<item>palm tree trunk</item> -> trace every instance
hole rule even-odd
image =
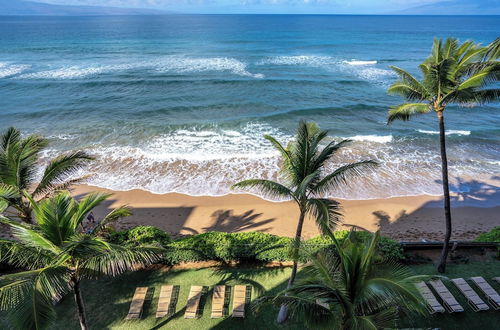
[[[451,210],[448,177],[448,168],[446,151],[445,138],[445,132],[444,115],[442,110],[437,112],[438,120],[439,120],[440,140],[441,157],[442,165],[442,181],[444,197],[445,222],[446,226],[446,230],[443,248],[442,251],[438,267],[437,269],[439,273],[444,273],[446,268],[446,264],[449,251],[449,244],[451,236],[452,230]]]
[[[88,329],[83,299],[80,289],[80,283],[78,280],[74,279],[74,286],[73,288],[75,300],[77,307],[79,320],[81,329],[83,330],[87,330]]]
[[[305,216],[305,211],[301,207],[299,219],[296,232],[293,249],[293,263],[292,272],[287,285],[287,288],[290,288],[293,284],[295,280],[297,272],[298,262],[297,257],[298,259],[298,252],[300,247],[301,235],[303,227]],[[280,324],[287,320],[288,314],[288,309],[285,305],[281,305],[279,313],[277,319],[277,323]]]

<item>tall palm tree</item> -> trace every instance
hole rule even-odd
[[[399,314],[425,314],[425,306],[412,282],[422,277],[413,276],[406,267],[390,261],[380,262],[380,257],[377,253],[377,246],[380,239],[379,232],[375,233],[370,241],[364,243],[356,241],[352,231],[349,236],[341,244],[331,235],[335,247],[334,251],[322,251],[312,258],[311,264],[304,268],[304,277],[275,297],[264,297],[258,300],[257,308],[269,302],[279,305],[284,305],[288,307],[292,316],[303,318],[307,325],[312,328],[347,329],[372,329],[395,328]]]
[[[448,38],[444,43],[439,39],[435,39],[431,54],[419,67],[422,77],[421,81],[399,67],[391,66],[399,78],[387,91],[391,94],[396,94],[402,96],[412,103],[404,103],[390,108],[388,115],[388,123],[398,120],[408,120],[415,115],[434,112],[438,118],[441,155],[446,231],[444,243],[438,267],[438,272],[445,272],[450,240],[452,231],[452,225],[448,176],[448,166],[445,141],[445,127],[444,112],[447,106],[451,104],[465,105],[469,106],[498,100],[500,96],[500,89],[494,88],[487,89],[486,84],[500,80],[500,63],[489,59],[483,60],[488,48],[481,47],[471,41],[467,41],[461,44],[454,38]]]
[[[319,197],[343,184],[347,184],[349,178],[362,174],[364,169],[373,167],[376,163],[370,160],[353,163],[342,166],[330,173],[325,173],[325,165],[335,154],[339,150],[351,141],[345,140],[338,143],[334,141],[326,143],[328,131],[320,130],[317,124],[313,123],[300,122],[295,140],[291,141],[286,148],[274,138],[268,135],[263,136],[279,151],[282,158],[282,163],[280,171],[280,177],[283,183],[260,179],[243,180],[232,187],[237,188],[258,188],[264,195],[293,200],[297,203],[299,210],[299,217],[292,251],[293,263],[292,272],[288,282],[289,287],[293,284],[297,271],[297,260],[299,252],[303,224],[307,216],[313,217],[322,232],[329,232],[342,219],[340,204],[335,200]],[[279,323],[285,322],[287,315],[286,305],[280,311],[278,318]],[[326,144],[323,148],[322,143]]]
[[[115,276],[127,270],[150,264],[159,258],[161,250],[151,247],[140,247],[128,248],[111,244],[98,235],[107,225],[120,218],[132,214],[127,206],[115,209],[102,219],[90,233],[82,233],[81,225],[87,214],[110,196],[108,194],[98,193],[91,193],[78,202],[67,192],[61,192],[52,197],[36,202],[29,195],[25,196],[31,202],[36,221],[35,225],[25,224],[0,216],[0,222],[10,226],[16,240],[0,240],[0,261],[27,270],[17,273],[0,276],[0,310],[6,310],[13,325],[20,329],[45,329],[56,319],[52,303],[67,293],[73,292],[81,328],[88,329],[87,321],[80,284],[83,279],[93,279],[106,275]]]
[[[8,199],[8,203],[15,211],[12,215],[27,223],[31,223],[32,217],[32,210],[29,202],[20,191],[24,190],[31,191],[30,195],[37,200],[46,197],[55,192],[66,189],[70,186],[81,181],[84,178],[69,179],[70,176],[74,174],[93,158],[87,154],[81,151],[71,152],[67,154],[61,155],[51,160],[45,168],[41,177],[38,183],[35,182],[37,170],[39,166],[39,162],[40,154],[47,145],[48,141],[42,137],[37,135],[30,135],[25,138],[21,137],[21,132],[15,128],[11,127],[4,134],[0,136],[0,183],[14,187],[18,192],[15,196]]]

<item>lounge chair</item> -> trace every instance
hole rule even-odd
[[[446,310],[450,313],[458,312],[462,312],[464,311],[463,307],[462,307],[451,293],[446,287],[441,280],[434,280],[429,282],[429,283],[440,297],[443,301],[443,304]]]
[[[479,276],[480,277],[471,277],[471,279],[475,285],[479,288],[486,297],[491,306],[496,310],[500,310],[500,296],[491,286],[484,278]]]
[[[174,286],[172,285],[163,285],[165,286],[161,286],[156,315],[156,318],[159,318],[164,317],[170,314],[172,302],[173,302],[174,290]]]
[[[446,311],[443,307],[438,301],[427,285],[423,282],[417,282],[419,283],[415,283],[415,285],[422,296],[425,300],[428,311],[432,314],[437,313],[443,313]]]
[[[214,288],[212,299],[212,307],[211,318],[220,318],[224,316],[224,310],[225,296],[226,286],[224,285],[216,285]]]
[[[198,318],[199,316],[199,309],[201,297],[203,293],[203,286],[191,286],[191,288],[188,297],[186,309],[184,316],[184,318]]]
[[[489,310],[488,306],[470,286],[463,278],[458,278],[451,280],[460,291],[466,298],[469,305],[475,312]]]
[[[232,317],[237,317],[244,318],[245,316],[245,307],[247,296],[247,286],[245,285],[236,285],[234,287],[233,306],[233,310]]]
[[[127,313],[126,319],[137,319],[141,318],[143,309],[144,303],[145,302],[148,290],[148,287],[137,287],[133,296],[129,310],[128,315]]]

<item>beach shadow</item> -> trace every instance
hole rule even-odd
[[[217,210],[211,215],[212,221],[211,225],[202,229],[208,231],[234,232],[238,232],[252,230],[257,230],[263,232],[269,231],[273,227],[263,227],[276,219],[273,218],[258,220],[262,217],[262,213],[255,213],[255,210],[249,210],[241,214],[235,214],[233,210]]]
[[[113,226],[118,230],[122,230],[132,228],[140,225],[156,227],[170,234],[174,237],[181,236],[188,234],[198,234],[197,230],[185,226],[186,221],[191,215],[195,207],[193,206],[179,206],[177,207],[132,207],[132,215],[118,220]],[[96,223],[115,208],[122,205],[117,204],[117,200],[112,198],[106,200],[93,210]],[[82,199],[87,194],[81,194],[74,197],[78,200]],[[84,220],[84,225],[89,226],[88,221]]]
[[[458,178],[453,179],[454,184],[449,186],[452,193],[451,200],[453,225],[452,240],[472,240],[481,233],[497,226],[500,221],[500,212],[495,215],[479,216],[478,208],[490,208],[495,207],[500,209],[500,184],[494,185],[500,179],[497,175],[490,178],[492,183],[483,182],[476,180],[465,180]],[[445,229],[443,202],[443,197],[438,200],[429,201],[410,213],[405,210],[391,216],[383,209],[372,212],[373,220],[382,233],[400,241],[443,241]]]
[[[450,191],[453,195],[451,199],[452,206],[462,206],[485,207],[495,206],[500,198],[500,176],[493,176],[489,179],[498,185],[494,185],[489,183],[476,180],[465,180],[459,177],[451,178],[452,183],[449,184]],[[428,206],[430,207],[434,206],[438,207],[442,207],[442,203],[437,202]],[[436,183],[442,184],[442,180],[435,180]]]

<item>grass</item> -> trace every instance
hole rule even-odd
[[[252,300],[260,293],[259,289],[268,293],[275,293],[285,288],[287,279],[290,274],[290,267],[263,268],[250,265],[246,267],[234,267],[175,270],[167,271],[140,271],[128,274],[115,279],[109,279],[84,283],[83,289],[86,306],[88,310],[88,321],[92,329],[220,329],[271,329],[277,312],[274,308],[267,308],[257,315],[253,315],[248,309],[246,319],[237,319],[229,317],[222,319],[210,319],[212,289],[214,284],[225,283],[229,285],[242,284],[252,284],[254,288],[252,295]],[[166,283],[180,285],[176,313],[168,318],[156,319],[155,315],[160,286]],[[136,286],[143,286],[154,287],[155,291],[153,298],[145,307],[142,320],[124,321],[132,296]],[[184,319],[185,305],[191,284],[209,286],[208,291],[202,299],[202,312],[200,319]],[[75,306],[71,296],[67,296],[57,309],[58,319],[56,326],[51,329],[68,329],[78,328],[78,322],[74,313]],[[301,325],[297,323],[288,324],[286,329],[303,329]]]
[[[277,308],[269,306],[256,315],[248,309],[246,319],[234,319],[229,316],[222,319],[210,319],[212,288],[214,284],[225,283],[229,285],[242,284],[253,284],[252,300],[262,293],[273,294],[285,288],[286,281],[290,273],[290,268],[266,268],[249,265],[247,266],[214,268],[141,271],[127,274],[114,279],[107,279],[85,282],[82,288],[86,305],[90,327],[94,329],[291,329],[303,329],[302,323],[291,321],[280,327],[275,322]],[[455,329],[495,329],[498,324],[498,311],[475,313],[467,305],[462,296],[450,283],[445,283],[465,309],[465,313],[438,315],[411,320],[401,320],[399,327]],[[492,277],[500,275],[500,261],[449,265],[446,274],[449,278],[479,276],[485,277],[496,290],[500,292],[500,285],[491,281]],[[180,291],[175,314],[170,317],[157,320],[155,314],[159,287],[166,283],[180,285]],[[142,319],[133,321],[125,321],[131,297],[136,286],[147,286],[156,290],[151,301],[146,303]],[[191,285],[204,285],[209,287],[202,301],[202,313],[200,319],[183,319],[185,303]],[[68,295],[57,308],[57,323],[50,329],[75,329],[79,327],[75,312],[75,306],[72,296]],[[437,274],[433,265],[425,265],[411,266],[416,274]]]

